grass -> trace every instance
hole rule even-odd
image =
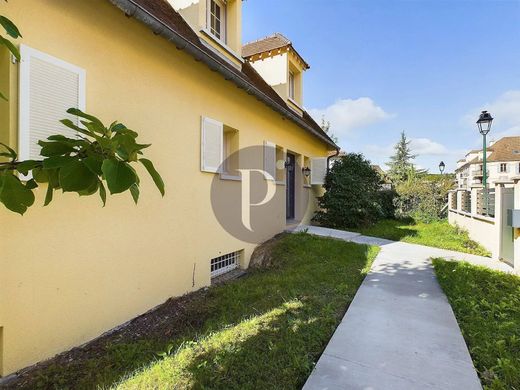
[[[440,284],[449,300],[459,324],[482,383],[486,389],[520,389],[520,277],[499,272],[461,262],[450,262],[439,259],[434,259],[433,263]]]
[[[34,380],[25,382],[27,389],[50,388],[90,389],[94,388],[139,389],[295,389],[301,388],[354,296],[378,251],[378,248],[316,237],[301,233],[283,237],[273,250],[277,261],[270,268],[251,271],[247,276],[230,283],[214,287],[195,295],[183,308],[189,321],[175,322],[160,335],[143,333],[137,338],[129,341],[126,337],[115,336],[108,342],[103,352],[91,358],[87,356],[66,364],[53,364],[34,374]],[[172,337],[164,337],[171,332]]]
[[[439,221],[427,223],[416,222],[410,219],[406,220],[397,220],[387,219],[367,228],[353,229],[365,235],[379,237],[397,241],[401,241],[467,253],[485,256],[490,256],[489,252],[476,242],[470,239],[467,232],[451,225],[446,221]]]

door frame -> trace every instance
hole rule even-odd
[[[296,203],[295,185],[296,183],[296,155],[287,151],[286,160],[286,220],[291,220],[295,219]]]

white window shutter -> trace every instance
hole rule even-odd
[[[327,172],[327,157],[322,157],[318,158],[311,158],[311,185],[323,185],[325,181],[325,177]]]
[[[276,144],[268,141],[264,141],[264,170],[267,174],[271,176],[268,180],[276,180]]]
[[[40,151],[39,140],[44,140],[51,135],[58,134],[73,138],[77,136],[76,132],[62,125],[59,121],[63,119],[69,119],[78,126],[78,118],[65,112],[70,108],[78,108],[83,111],[85,110],[86,93],[86,70],[21,44],[20,83],[19,126],[19,149],[20,159],[40,159]]]
[[[216,173],[220,172],[220,168],[223,161],[223,123],[217,121],[206,117],[202,117],[201,134],[201,171],[206,172]]]

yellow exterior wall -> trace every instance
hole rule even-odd
[[[146,151],[166,181],[167,194],[163,199],[143,173],[140,205],[135,206],[129,194],[110,196],[106,207],[102,208],[98,197],[79,197],[74,194],[56,194],[51,206],[42,207],[45,188],[38,189],[36,203],[23,218],[0,207],[2,229],[0,267],[0,325],[2,340],[0,375],[5,375],[89,340],[174,296],[196,290],[210,283],[209,259],[222,254],[244,248],[246,267],[254,245],[240,241],[221,228],[212,212],[209,195],[213,174],[200,172],[200,115],[216,119],[240,131],[240,146],[261,145],[267,139],[304,156],[326,156],[328,147],[236,86],[160,37],[104,0],[75,1],[65,0],[25,0],[9,2],[1,10],[19,26],[24,37],[22,43],[87,69],[87,110],[108,123],[117,119],[139,132],[141,141],[154,144]],[[10,119],[2,118],[1,123],[8,123],[9,129],[0,134],[16,147],[17,65],[9,64],[6,56],[1,56],[0,86],[11,83]],[[267,217],[262,239],[266,239],[285,228],[285,198],[281,196],[276,210]],[[298,212],[308,220],[313,210],[307,209]],[[308,192],[320,191],[301,187],[300,199]],[[3,116],[7,109],[1,105],[0,111]],[[236,186],[237,182],[228,181],[228,186]]]
[[[227,0],[226,5],[226,41],[224,44],[210,34],[207,25],[207,12],[208,0],[167,0],[177,12],[179,12],[192,28],[208,45],[237,66],[241,65],[242,17],[242,0]]]

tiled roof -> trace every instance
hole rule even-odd
[[[505,137],[494,143],[490,149],[492,152],[487,160],[499,162],[500,161],[520,161],[520,136],[514,136],[510,137]]]
[[[520,161],[520,136],[513,136],[509,137],[504,137],[486,149],[492,152],[487,158],[487,162],[499,162]],[[460,170],[471,164],[482,163],[482,159],[477,157],[456,169]],[[469,152],[471,153],[477,153],[482,152],[482,149]]]
[[[309,66],[303,58],[299,54],[294,48],[290,40],[280,33],[276,33],[272,35],[252,42],[244,44],[242,48],[242,55],[244,58],[248,58],[257,54],[271,52],[271,51],[283,48],[288,47],[294,51],[297,56],[298,56],[308,70]]]
[[[163,0],[108,0],[123,10],[128,16],[132,16],[135,11],[136,7],[141,10],[146,14],[146,20],[140,20],[148,25],[149,18],[163,26],[167,30],[172,31],[183,39],[189,45],[193,45],[201,55],[211,58],[219,66],[211,69],[219,72],[221,67],[228,74],[232,73],[234,77],[247,84],[248,93],[258,95],[263,95],[290,119],[303,129],[332,146],[338,148],[335,144],[317,123],[305,111],[301,120],[297,119],[297,115],[291,110],[287,104],[261,76],[256,71],[249,63],[244,62],[241,69],[237,69],[236,67],[224,60],[217,54],[201,42],[201,40],[179,13],[174,10],[169,3]],[[229,79],[238,85],[238,80]],[[154,33],[161,34],[161,31],[154,31]]]
[[[252,42],[244,44],[242,48],[242,55],[245,57],[249,57],[253,55],[266,52],[288,46],[292,45],[291,41],[280,33],[276,33],[272,35]]]

